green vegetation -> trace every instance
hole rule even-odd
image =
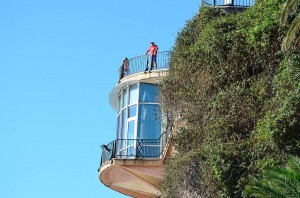
[[[246,186],[245,192],[260,198],[271,197],[285,198],[290,197],[295,197],[300,198],[300,158],[290,158],[285,168],[271,168],[264,171],[262,177],[255,179],[251,179],[249,184],[250,185]]]
[[[299,8],[300,2],[297,0],[288,0],[286,4],[285,8],[281,17],[281,21],[283,25],[285,25],[289,26],[289,29],[285,38],[282,44],[282,48],[283,50],[287,50],[293,47],[299,48],[300,46],[300,38],[299,34],[300,22],[300,17]],[[287,24],[291,23],[290,24],[290,25]]]
[[[165,110],[172,114],[174,122],[185,123],[176,127],[176,133],[173,138],[177,153],[170,160],[167,166],[163,183],[163,197],[248,197],[243,192],[251,177],[262,173],[267,168],[284,165],[289,155],[300,155],[300,54],[297,43],[299,39],[299,3],[288,2],[285,8],[285,0],[260,0],[245,12],[233,14],[224,14],[220,9],[202,7],[194,18],[190,20],[178,35],[171,59],[171,66],[168,77],[161,83],[162,100]]]

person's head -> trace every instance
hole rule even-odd
[[[153,41],[151,41],[151,45],[155,45],[155,42]]]

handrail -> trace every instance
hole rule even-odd
[[[141,72],[144,72],[146,68],[150,69],[151,65],[151,56],[149,55],[141,55],[132,58],[128,60],[128,69],[124,69],[123,65],[120,66],[119,71],[119,80],[120,80],[126,76]],[[162,51],[164,52],[159,52],[157,53],[156,62],[156,67],[152,70],[157,70],[170,68],[169,67],[170,58],[171,54],[171,51]]]
[[[102,152],[100,166],[106,162],[114,158],[127,159],[134,159],[139,158],[137,159],[146,158],[159,158],[161,157],[167,143],[169,132],[168,133],[164,132],[159,138],[155,139],[118,139],[114,140],[108,144],[106,145],[102,145]]]
[[[255,0],[202,0],[202,5],[205,6],[209,6],[230,7],[244,7],[246,8],[252,6],[254,4]]]

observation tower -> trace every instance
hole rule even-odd
[[[165,159],[172,153],[168,140],[171,130],[168,124],[168,116],[163,112],[159,102],[159,84],[163,78],[167,75],[170,61],[170,52],[166,51],[157,53],[157,59],[151,72],[144,72],[146,67],[151,68],[151,59],[148,55],[144,55],[128,59],[125,67],[121,66],[119,70],[119,81],[112,90],[109,96],[109,100],[111,105],[116,112],[117,123],[116,130],[116,139],[107,144],[101,145],[102,151],[100,166],[98,170],[99,179],[106,186],[114,190],[129,196],[136,197],[161,197],[160,188]]]

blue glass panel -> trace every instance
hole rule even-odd
[[[127,104],[127,89],[124,89],[123,92],[123,101],[122,108],[124,108]]]
[[[127,147],[133,146],[135,141],[134,139],[131,139],[127,140]]]
[[[122,114],[120,114],[117,118],[117,139],[121,139],[121,133],[122,129],[121,131],[122,127]]]
[[[138,94],[138,89],[137,84],[132,84],[131,86],[130,84],[129,91],[129,105],[133,104],[137,104]]]
[[[149,158],[156,158],[160,157],[160,150],[161,152],[160,144],[160,140],[153,140],[141,139],[143,140],[138,140],[137,147],[136,152],[137,150],[137,157],[140,158],[146,157]]]
[[[121,139],[125,139],[126,137],[126,123],[127,119],[126,116],[127,118],[126,114],[126,110],[125,108],[122,112],[122,128]],[[124,148],[125,146],[124,141],[122,141],[121,146],[121,148]]]
[[[117,154],[119,154],[122,149],[122,140],[118,139],[117,138],[116,143]]]
[[[121,150],[123,151],[120,151],[117,157],[118,158],[125,158],[126,157],[125,150]]]
[[[127,118],[126,114],[126,110],[125,108],[122,112],[122,128],[121,139],[125,139],[126,138],[125,134],[126,130],[126,123],[127,119],[126,116]]]
[[[134,139],[134,133],[135,121],[133,120],[129,122],[128,123],[128,138],[126,139]]]
[[[150,146],[144,146],[143,149],[143,154],[142,152],[143,157],[156,158],[160,156],[160,145],[152,145]]]
[[[122,102],[121,99],[121,95],[119,95],[118,98],[118,114],[120,112],[122,104],[120,103]]]
[[[138,106],[134,105],[132,107],[131,105],[128,109],[129,112],[128,115],[129,118],[136,116],[136,107]]]
[[[140,85],[140,102],[158,102],[158,97],[159,93],[158,86],[154,84],[150,84],[142,83]]]
[[[134,155],[134,148],[132,147],[128,147],[127,150],[127,156],[129,157]]]
[[[138,122],[138,129],[137,138],[140,139],[156,139],[160,137],[161,133],[161,111],[159,105],[149,104],[141,104],[139,105]]]

